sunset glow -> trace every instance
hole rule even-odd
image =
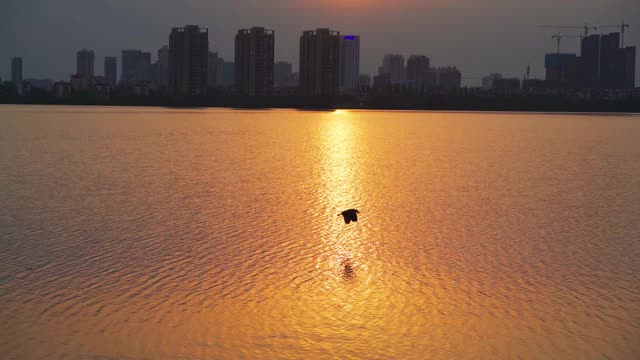
[[[55,1],[7,0],[0,9],[0,291],[0,359],[497,359],[640,359],[640,110],[639,25],[640,0],[522,1],[494,0],[211,0]]]

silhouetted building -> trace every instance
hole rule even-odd
[[[122,64],[121,69],[121,76],[120,81],[124,83],[128,82],[135,81],[136,67],[137,63],[137,59],[141,51],[137,50],[122,50],[121,59]]]
[[[636,47],[626,47],[621,49],[620,50],[620,57],[622,58],[621,62],[623,70],[622,83],[622,89],[631,89],[635,88],[636,66]]]
[[[438,84],[440,88],[447,89],[456,89],[461,87],[461,72],[455,67],[442,67],[438,69]]]
[[[536,94],[547,95],[557,93],[557,89],[559,85],[555,82],[539,79],[522,79],[522,91],[532,94]]]
[[[581,54],[577,62],[577,83],[578,87],[586,89],[626,89],[633,88],[635,83],[635,47],[620,48],[620,33],[616,32],[605,35],[593,35],[583,38],[581,44]]]
[[[94,76],[94,62],[95,58],[93,50],[83,49],[78,51],[76,56],[77,64],[77,69],[76,74],[81,75],[92,77]]]
[[[635,79],[635,47],[620,48],[620,33],[616,32],[601,36],[600,49],[600,76],[599,87],[605,89],[629,89],[634,87]]]
[[[499,79],[495,79],[492,84],[492,89],[497,90],[501,92],[514,92],[519,91],[521,86],[520,79],[516,78],[501,78]]]
[[[314,31],[304,31],[300,39],[300,89],[302,93],[306,95],[327,96],[334,96],[338,94],[340,81],[340,33],[336,31],[332,31],[328,29],[318,29]]]
[[[172,96],[179,97],[201,96],[205,95],[207,90],[208,54],[208,29],[199,27],[194,25],[189,25],[182,28],[173,28],[170,35],[169,48],[169,91]]]
[[[240,93],[251,96],[261,95],[265,95],[271,92],[273,88],[274,78],[274,31],[260,27],[254,27],[250,29],[244,29],[238,30],[235,39],[235,82],[236,88]]]
[[[498,73],[494,73],[489,75],[482,78],[482,89],[485,90],[489,90],[493,88],[493,82],[499,79],[502,79],[502,75]]]
[[[141,52],[140,56],[137,59],[135,76],[135,80],[140,81],[144,81],[149,82],[151,79],[151,52]]]
[[[15,57],[11,59],[11,81],[16,85],[22,82],[23,75],[22,58],[20,57]]]
[[[563,54],[553,53],[545,55],[545,63],[546,75],[545,79],[551,84],[555,84],[556,87],[571,88],[575,87],[577,78],[578,57],[574,54]]]
[[[115,85],[117,82],[117,57],[104,57],[104,75],[106,83],[110,85]]]
[[[370,88],[371,88],[371,79],[370,75],[364,74],[360,74],[358,78],[358,89],[362,90],[366,90]]]
[[[157,89],[164,89],[168,86],[169,62],[169,48],[167,45],[163,45],[157,52],[158,57],[156,62],[152,65],[151,76],[151,82],[153,86]]]
[[[221,59],[219,60],[223,62],[221,62],[218,67],[216,77],[216,86],[223,87],[232,87],[235,83],[235,66],[234,62],[226,62]]]
[[[582,88],[597,89],[599,86],[599,67],[600,45],[600,35],[591,35],[582,39],[581,44],[581,54],[578,63],[578,87]]]
[[[283,86],[291,81],[292,71],[292,64],[288,62],[280,61],[274,64],[274,86]]]
[[[426,72],[430,69],[430,60],[428,57],[420,55],[412,55],[407,59],[406,74],[406,78],[407,82],[414,86],[418,86],[419,87],[423,85],[425,81],[425,76]]]
[[[622,88],[622,79],[624,75],[623,67],[620,55],[620,33],[615,32],[605,35],[601,35],[600,40],[599,75],[599,87],[605,89],[617,89]]]
[[[349,35],[341,37],[340,60],[340,86],[341,90],[354,90],[358,88],[358,80],[360,68],[360,36],[352,35]]]
[[[111,93],[112,85],[107,83],[105,77],[101,76],[95,76],[93,79],[93,85],[90,94],[93,98],[104,99],[110,99]]]
[[[131,83],[139,81],[151,81],[151,52],[143,52],[139,50],[122,50],[122,61],[121,82],[127,83]]]
[[[16,85],[18,95],[22,96],[26,96],[30,94],[32,90],[32,88],[31,84],[27,81],[24,80],[17,84]]]
[[[207,86],[211,88],[217,86],[218,80],[217,82],[218,67],[223,63],[223,59],[219,57],[217,51],[216,53],[209,51],[208,55],[207,78]]]
[[[434,68],[429,68],[425,73],[423,77],[423,83],[422,85],[426,88],[434,88],[438,86],[438,69]]]
[[[74,93],[81,93],[88,94],[92,91],[94,84],[94,77],[84,74],[76,74],[71,77],[70,81],[71,87],[71,91]]]
[[[404,62],[404,58],[402,55],[394,54],[388,54],[383,57],[383,64],[381,70],[379,70],[379,74],[386,73],[390,74],[390,80],[393,85],[399,84],[403,84],[406,78],[406,74]]]
[[[391,73],[382,72],[381,73],[379,68],[379,74],[373,77],[373,82],[372,87],[376,89],[384,88],[390,86],[391,84]]]
[[[26,79],[22,82],[28,82],[30,85],[32,89],[39,89],[47,92],[51,90],[53,85],[53,80],[49,79]]]
[[[68,97],[71,93],[71,85],[69,82],[59,81],[61,82],[56,82],[53,86],[53,92],[55,97],[59,98],[63,98]]]

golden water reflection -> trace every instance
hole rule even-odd
[[[401,359],[448,358],[637,358],[640,321],[638,222],[640,165],[640,124],[635,117],[558,115],[340,111],[335,112],[136,109],[130,108],[0,107],[0,240],[0,321],[0,354],[9,359],[74,358],[200,359],[219,358],[289,359],[370,358]],[[346,225],[337,214],[348,207],[361,209],[360,221]]]
[[[362,245],[366,240],[367,233],[362,231],[366,210],[361,211],[359,223],[345,224],[341,216],[336,215],[344,210],[352,208],[360,208],[364,190],[360,185],[358,175],[363,176],[361,168],[363,153],[359,144],[359,125],[357,119],[345,110],[338,110],[329,114],[320,122],[317,135],[320,144],[319,148],[322,153],[319,157],[322,161],[318,165],[321,169],[321,175],[323,192],[316,193],[323,198],[319,201],[327,205],[328,216],[336,214],[334,220],[325,223],[323,240],[328,248],[332,248],[335,252],[334,256],[329,265],[333,268],[339,269],[347,279],[355,278],[361,267],[364,271],[367,267],[363,262]],[[350,266],[352,270],[344,274],[345,266]]]

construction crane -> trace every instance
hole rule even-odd
[[[626,24],[623,19],[621,22],[621,24],[615,25],[607,25],[597,26],[600,28],[620,28],[621,38],[621,43],[620,48],[624,47],[624,38],[625,28],[631,27],[630,26],[630,24]]]
[[[539,27],[545,28],[566,29],[584,29],[584,37],[588,36],[589,30],[597,30],[597,26],[592,26],[587,23],[586,22],[584,26],[574,26],[554,25],[542,25]]]
[[[560,54],[560,45],[561,39],[566,38],[577,38],[582,36],[576,35],[564,35],[559,33],[557,34],[552,36],[553,39],[556,39],[557,43],[557,54]]]

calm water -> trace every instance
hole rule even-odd
[[[325,112],[2,106],[0,112],[0,353],[3,359],[325,359],[423,359],[512,358],[640,359],[640,116],[387,112]],[[336,214],[353,206],[361,211],[359,222],[346,225]]]

